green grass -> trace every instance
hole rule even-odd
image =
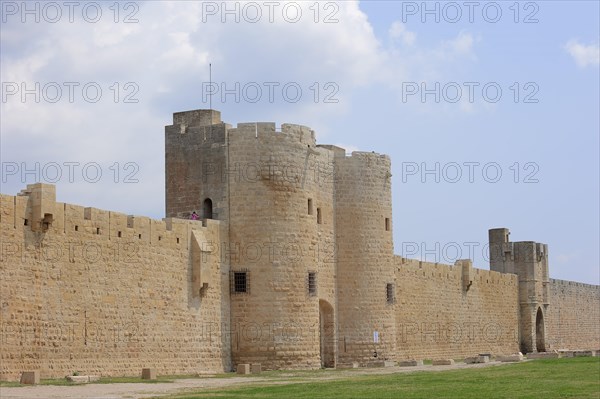
[[[361,376],[322,382],[293,383],[285,385],[267,385],[263,383],[255,383],[251,386],[235,387],[219,390],[205,390],[172,396],[171,399],[222,398],[360,398],[384,399],[389,398],[450,398],[471,399],[513,398],[528,399],[581,398],[600,399],[600,358],[583,357],[581,358],[538,360],[524,363],[458,370],[400,373],[389,375]]]

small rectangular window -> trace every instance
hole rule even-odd
[[[117,235],[120,239],[122,236],[122,232],[120,231],[119,230]]]
[[[312,199],[308,199],[308,215],[313,215],[313,203]]]
[[[316,272],[309,272],[308,275],[308,280],[307,284],[308,288],[308,294],[311,296],[315,296],[317,293],[317,283]]]
[[[390,218],[385,218],[385,229],[386,231],[390,231]]]
[[[392,283],[388,283],[386,286],[386,295],[387,303],[390,304],[394,304],[395,302],[395,293],[394,284]]]
[[[317,223],[320,224],[322,223],[321,208],[317,208]]]
[[[141,239],[142,239],[142,234],[138,234],[138,238]]]
[[[78,231],[78,227],[76,224],[74,227],[75,232],[76,231]]]
[[[28,224],[28,219],[24,219],[24,226],[27,226]]]
[[[96,234],[99,235],[101,234],[101,232],[100,228],[96,228]]]
[[[236,271],[231,273],[231,283],[232,293],[249,293],[248,271]]]

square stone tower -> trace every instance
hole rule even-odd
[[[518,274],[519,280],[520,323],[519,328],[521,351],[525,353],[545,351],[545,319],[546,311],[549,305],[548,296],[549,285],[548,260],[548,245],[531,241],[513,242],[509,240],[510,231],[505,228],[489,229],[490,269],[497,272]]]

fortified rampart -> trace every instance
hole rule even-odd
[[[173,374],[222,371],[230,367],[229,342],[221,330],[221,321],[229,316],[227,271],[209,257],[202,263],[197,243],[220,240],[220,222],[209,220],[204,228],[201,222],[172,219],[163,221],[56,202],[53,186],[36,184],[21,196],[2,195],[0,205],[2,244],[0,291],[1,364],[0,379],[17,379],[22,370],[40,370],[44,377],[62,377],[75,372],[106,375],[136,375],[142,367],[155,367],[160,373]]]
[[[454,266],[420,261],[395,256],[397,291],[396,321],[397,329],[397,351],[399,358],[450,358],[468,356],[480,353],[511,354],[519,351],[518,279],[516,275],[473,268],[470,260],[459,260]]]
[[[549,350],[560,349],[576,350],[594,348],[600,348],[600,286],[562,280],[550,279],[549,290],[549,300],[550,304],[547,314],[546,334],[548,338]]]
[[[510,242],[508,229],[490,229],[490,271],[473,268],[470,260],[460,260],[454,265],[442,265],[402,258],[393,254],[391,179],[389,156],[368,152],[345,153],[344,148],[316,144],[314,132],[306,126],[260,122],[231,125],[222,122],[218,110],[195,110],[173,114],[173,124],[165,127],[166,219],[159,220],[57,202],[54,185],[32,184],[18,196],[0,196],[0,230],[1,234],[0,287],[1,379],[16,379],[24,370],[40,370],[43,377],[58,377],[75,372],[106,375],[137,375],[142,367],[154,367],[161,374],[191,374],[229,371],[240,363],[262,363],[263,370],[378,365],[384,360],[463,357],[482,353],[505,354],[563,349],[600,349],[600,287],[549,279],[548,246],[530,241]],[[195,210],[203,220],[188,220]]]

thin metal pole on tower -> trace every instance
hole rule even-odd
[[[209,109],[213,110],[212,109],[212,67],[210,62],[209,64],[209,85],[211,92],[210,90],[209,101]]]

